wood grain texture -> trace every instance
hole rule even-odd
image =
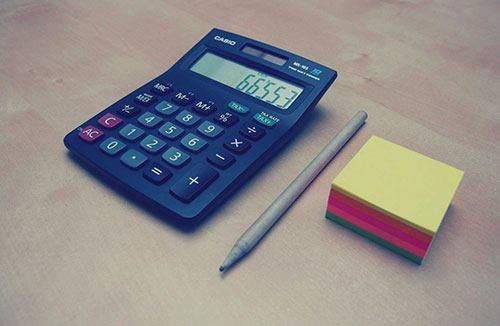
[[[322,1],[136,1],[2,0],[0,8],[0,325],[194,325],[217,324],[322,325],[341,324],[500,325],[500,206],[498,202],[500,157],[500,3],[496,1],[384,1],[366,0]],[[223,28],[281,47],[337,69],[340,75],[295,139],[265,168],[195,231],[181,231],[124,197],[85,170],[67,154],[61,140],[66,133],[119,98],[163,72],[213,27]],[[324,218],[330,182],[373,133],[465,170],[465,176],[426,261],[420,267]],[[359,108],[369,112],[369,122],[317,179],[252,255],[222,278],[216,270],[233,242]]]

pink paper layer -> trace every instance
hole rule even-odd
[[[341,208],[340,208],[334,203],[328,203],[328,211],[333,214],[366,231],[374,235],[387,241],[400,248],[420,257],[425,257],[426,249],[421,248],[410,243],[371,224],[363,220],[358,218],[349,212],[347,212]]]
[[[358,212],[370,217],[370,220],[375,220],[379,221],[384,224],[392,227],[399,230],[420,242],[428,246],[432,240],[433,236],[432,236],[381,212],[368,206],[363,204],[348,196],[336,190],[332,189],[330,193],[329,200],[342,203],[354,209]]]

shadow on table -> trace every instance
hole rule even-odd
[[[217,213],[217,208],[196,224],[192,225],[179,222],[166,216],[160,208],[150,205],[150,203],[138,198],[120,185],[85,162],[69,151],[67,155],[70,160],[92,176],[104,184],[110,189],[119,195],[124,197],[136,206],[153,217],[176,229],[187,234],[192,233],[208,223]],[[260,172],[262,168],[270,169],[277,168],[282,155],[285,155],[285,151],[291,147],[296,142],[302,138],[310,136],[314,131],[314,127],[322,118],[328,109],[318,105],[298,123],[291,138],[279,151],[273,158],[266,162],[262,167],[258,169],[252,177],[248,179],[244,186],[240,187],[229,196],[225,201],[233,200],[246,191],[247,187],[251,187],[256,180],[256,177]],[[220,207],[225,206],[225,202],[219,206]]]

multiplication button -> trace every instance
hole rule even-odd
[[[242,154],[249,150],[251,146],[248,140],[240,136],[233,136],[235,137],[231,137],[224,143],[224,147],[237,154]]]
[[[218,172],[214,169],[202,163],[199,163],[195,165],[183,176],[170,188],[170,192],[174,195],[181,200],[185,202],[190,202],[215,180],[219,176]]]

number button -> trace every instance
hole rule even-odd
[[[188,162],[190,158],[190,156],[184,152],[180,150],[175,147],[171,147],[162,155],[162,159],[166,161],[169,164],[175,167],[179,167]]]
[[[79,133],[79,137],[83,140],[90,143],[95,141],[99,138],[105,133],[92,125],[90,125],[82,129]]]
[[[125,126],[119,131],[120,136],[130,141],[133,141],[137,139],[144,134],[144,130],[130,123]]]
[[[166,144],[165,142],[152,135],[149,135],[143,139],[140,143],[141,147],[147,151],[151,153],[156,153],[163,148]]]
[[[187,126],[191,126],[198,122],[198,121],[200,118],[196,115],[193,113],[188,112],[190,111],[184,110],[178,114],[175,119],[182,124]]]
[[[109,129],[113,128],[121,123],[123,120],[110,113],[106,113],[105,115],[101,117],[98,121],[99,124],[105,128]]]
[[[207,102],[199,101],[192,107],[193,111],[194,111],[203,115],[208,115],[216,110],[216,106],[215,106],[214,102],[210,101]]]
[[[165,84],[160,82],[156,82],[151,88],[151,92],[155,93],[155,94],[164,96],[165,95],[169,93],[173,90],[173,88],[172,84],[169,83]]]
[[[230,139],[225,143],[224,142],[224,147],[228,149],[237,154],[242,154],[248,150],[249,150],[251,146],[249,142],[245,139],[238,136],[235,136],[235,137],[228,138]]]
[[[161,114],[166,115],[170,115],[176,112],[179,108],[179,106],[173,104],[167,101],[161,101],[160,103],[155,106],[155,110]]]
[[[202,150],[207,144],[206,140],[201,139],[190,132],[189,134],[184,137],[181,141],[181,143],[184,147],[193,152],[198,152]]]
[[[256,141],[263,137],[266,133],[264,129],[254,124],[247,124],[238,132],[242,135],[251,140]]]
[[[190,202],[212,183],[219,176],[218,172],[214,169],[204,164],[199,163],[195,165],[170,188],[170,192],[174,195],[181,200],[185,202]]]
[[[155,102],[156,101],[156,97],[148,93],[144,92],[137,95],[134,100],[135,100],[135,102],[144,106],[148,106]]]
[[[143,114],[138,118],[138,122],[143,125],[147,127],[152,128],[154,127],[162,121],[162,119],[158,116],[149,112],[146,112]]]
[[[141,112],[141,109],[135,106],[130,105],[126,104],[128,105],[123,105],[119,110],[118,108],[117,113],[124,117],[129,118],[135,116]]]
[[[100,149],[107,154],[113,156],[117,154],[127,146],[122,142],[112,137],[109,137],[100,144]]]
[[[220,149],[218,149],[209,154],[207,158],[207,161],[217,167],[223,169],[225,169],[232,165],[235,161],[235,160],[234,156],[233,156],[224,150]]]
[[[174,96],[172,97],[172,101],[183,106],[190,104],[194,101],[195,98],[194,93],[190,92],[179,92]]]
[[[198,132],[210,138],[214,138],[221,134],[222,133],[224,129],[214,124],[207,121],[205,121],[197,128]]]
[[[138,151],[133,149],[130,149],[123,154],[120,159],[122,163],[132,169],[137,169],[141,166],[148,160],[146,156]]]
[[[239,118],[234,114],[230,112],[227,112],[223,113],[214,118],[214,121],[220,124],[225,127],[230,127],[237,123],[239,120]]]
[[[159,128],[159,133],[163,136],[171,140],[175,139],[176,138],[184,132],[184,129],[181,128],[170,122],[168,122]]]
[[[156,163],[150,163],[143,173],[144,178],[153,183],[154,184],[159,185],[165,182],[168,178],[172,176],[172,174],[167,168],[160,164]]]

